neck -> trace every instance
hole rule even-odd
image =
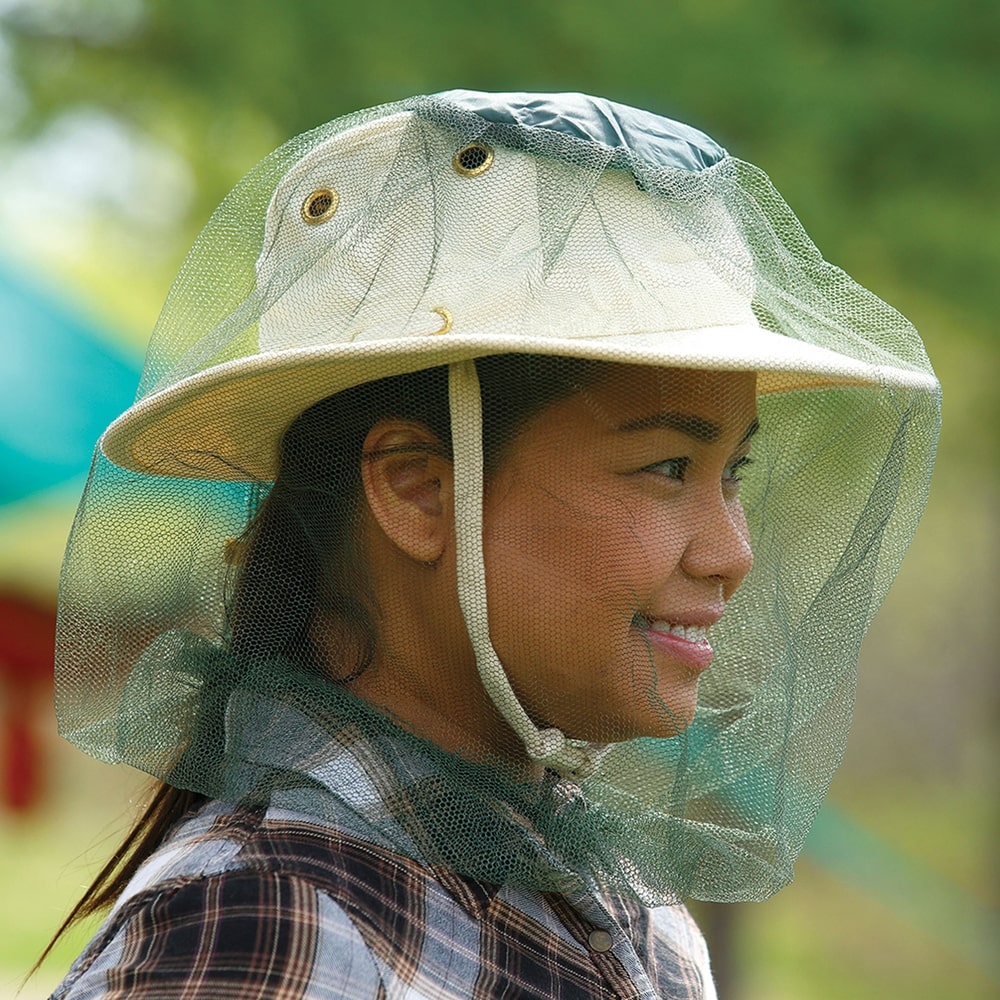
[[[352,692],[391,716],[405,728],[449,751],[471,760],[502,759],[523,767],[526,761],[523,747],[488,697],[479,678],[475,657],[458,603],[453,551],[446,552],[434,566],[417,563],[392,549],[379,553],[377,541],[369,550],[377,635],[375,656],[371,664],[347,685]],[[336,644],[320,634],[313,637],[329,655],[331,673],[337,675]]]

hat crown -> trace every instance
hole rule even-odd
[[[540,94],[519,92],[494,93],[458,89],[437,93],[430,99],[443,101],[451,108],[462,108],[474,113],[487,122],[498,125],[510,125],[522,130],[542,130],[630,154],[653,167],[697,171],[713,166],[726,156],[726,150],[705,133],[684,123],[606,99],[579,93]]]
[[[448,311],[451,334],[497,338],[499,349],[526,336],[574,339],[755,324],[751,308],[753,289],[748,249],[717,199],[701,197],[698,222],[714,246],[697,245],[682,212],[674,213],[644,190],[637,174],[616,168],[632,142],[654,153],[666,169],[687,171],[725,153],[697,130],[607,101],[572,94],[567,116],[559,117],[552,97],[512,94],[486,104],[491,95],[460,92],[448,111],[471,109],[480,125],[461,134],[437,119],[438,101],[418,110],[397,112],[334,135],[303,157],[280,183],[269,206],[257,276],[262,299],[258,347],[265,352],[328,344],[434,336],[443,330],[441,309]],[[464,149],[484,161],[470,172],[457,163]],[[316,220],[308,210],[316,203],[326,210]],[[465,142],[477,130],[481,139]]]

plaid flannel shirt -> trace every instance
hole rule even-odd
[[[344,804],[342,823],[302,809],[301,789],[291,801],[274,796],[268,809],[233,808],[215,800],[181,822],[142,867],[52,997],[56,1000],[147,1000],[255,998],[329,1000],[484,1000],[488,998],[693,998],[715,1000],[704,939],[683,905],[649,908],[594,886],[567,895],[484,883],[427,864],[358,833],[357,816],[377,816],[383,825],[395,802],[393,765],[374,755],[354,730],[327,734],[332,755],[338,756],[336,799]],[[314,760],[302,769],[320,795],[332,772]],[[345,758],[356,770],[345,779]]]

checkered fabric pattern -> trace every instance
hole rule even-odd
[[[349,832],[351,809],[371,811],[391,798],[392,764],[365,754],[366,747],[351,726],[330,742],[363,763],[368,782],[338,791],[345,801],[345,823],[337,824],[277,805],[255,810],[211,802],[181,823],[143,867],[53,996],[59,1000],[186,998],[361,999],[395,997],[422,1000],[506,998],[715,998],[704,940],[684,906],[648,908],[593,886],[564,895],[488,884],[428,866]],[[371,801],[372,787],[378,787],[381,804]],[[317,796],[331,794],[317,782]]]

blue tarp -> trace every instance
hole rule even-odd
[[[96,440],[107,424],[132,402],[140,371],[139,360],[117,345],[113,334],[0,258],[0,504],[10,503],[80,475],[87,470]]]

